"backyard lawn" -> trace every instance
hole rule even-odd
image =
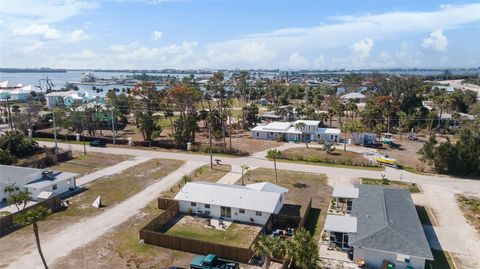
[[[81,176],[92,173],[96,171],[116,164],[123,161],[128,160],[131,156],[121,155],[112,155],[93,152],[89,152],[85,155],[81,152],[73,152],[73,159],[68,161],[62,162],[47,168],[57,171],[77,173]]]
[[[261,227],[259,226],[247,224],[233,223],[225,230],[214,229],[207,226],[208,219],[204,218],[198,218],[187,215],[180,214],[175,218],[171,220],[172,224],[167,223],[166,226],[172,226],[165,231],[163,231],[167,234],[187,238],[233,246],[243,247],[248,248],[252,243],[261,229]]]
[[[273,169],[259,168],[248,172],[246,178],[247,179],[246,184],[258,182],[268,181],[288,189],[289,191],[286,196],[286,202],[289,203],[306,205],[311,197],[312,199],[312,207],[306,221],[306,228],[318,239],[323,228],[332,193],[332,188],[327,185],[327,180],[325,175],[312,173],[308,173],[284,170],[277,170],[278,176],[278,182],[275,182],[275,173]]]
[[[479,234],[480,232],[480,199],[469,196],[462,195],[458,195],[457,197],[460,207],[466,218],[473,226],[477,231]]]
[[[362,178],[362,184],[375,185],[379,185],[379,186],[395,188],[405,189],[409,191],[411,193],[420,193],[421,191],[418,185],[414,183],[405,182],[401,181],[390,180],[386,179],[387,180],[378,179],[366,178]]]

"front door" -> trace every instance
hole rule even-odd
[[[229,207],[225,207],[221,206],[221,217],[226,218],[231,218],[231,208]]]

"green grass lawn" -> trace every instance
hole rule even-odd
[[[261,228],[260,226],[254,226],[245,224],[233,223],[230,225],[226,231],[205,227],[206,223],[202,223],[207,219],[197,219],[187,215],[183,215],[181,219],[165,232],[167,234],[187,238],[209,242],[241,247],[249,247],[257,235]]]
[[[298,160],[277,159],[278,162],[288,162],[305,164],[310,165],[315,165],[331,167],[345,168],[352,169],[367,170],[380,171],[384,171],[386,167],[380,166],[369,166],[371,167],[365,166],[357,166],[349,165],[337,164],[318,162],[314,162]]]
[[[382,179],[362,178],[362,184],[375,185],[379,185],[379,186],[395,188],[406,189],[411,193],[420,193],[421,191],[418,185],[414,183],[410,183],[401,181],[389,180],[384,182]]]

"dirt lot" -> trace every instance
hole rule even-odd
[[[73,159],[65,162],[62,162],[47,168],[57,171],[77,173],[83,175],[89,174],[101,169],[111,166],[123,161],[127,160],[131,158],[130,156],[114,155],[103,154],[101,153],[90,152],[86,155],[83,154],[83,152],[73,152]]]
[[[288,203],[304,205],[312,198],[312,209],[307,219],[306,228],[314,234],[314,237],[318,239],[322,230],[333,189],[327,185],[327,180],[325,176],[320,174],[298,172],[283,170],[277,170],[278,176],[278,182],[275,182],[275,173],[273,169],[258,168],[248,172],[246,176],[247,180],[246,184],[258,182],[268,181],[288,189],[289,191],[286,196],[286,202]],[[235,183],[240,185],[240,182]]]
[[[477,231],[479,234],[480,232],[480,199],[471,196],[457,195],[457,200],[461,209],[463,213],[466,218]]]
[[[407,190],[411,193],[420,193],[421,191],[418,185],[414,183],[406,183],[408,182],[389,180],[387,179],[384,181],[380,179],[362,178],[362,184],[377,185],[384,186],[382,187],[395,188],[405,189]]]
[[[338,148],[333,152],[328,154],[327,152],[317,147],[312,147],[308,148],[304,147],[297,148],[293,148],[282,151],[282,155],[284,159],[291,160],[297,160],[313,162],[317,162],[339,164],[351,165],[360,166],[368,165],[369,163],[365,157],[358,153],[350,151],[344,151]]]
[[[190,176],[192,181],[199,181],[216,182],[230,171],[231,167],[230,165],[214,165],[213,169],[210,168],[210,165],[206,165],[199,168],[193,173]],[[180,191],[184,184],[184,182],[179,182],[179,184],[171,188],[171,190],[167,192],[162,193],[162,196],[166,198],[174,198],[176,194]]]
[[[71,224],[81,221],[89,216],[95,215],[100,213],[104,210],[136,193],[181,166],[183,162],[174,160],[155,159],[128,169],[119,174],[114,175],[98,179],[86,185],[87,190],[68,199],[71,204],[66,210],[50,215],[46,220],[39,223],[40,234],[41,240],[47,240],[50,234]],[[8,257],[14,257],[16,253],[15,251],[36,244],[30,226],[18,230],[6,236],[0,238],[0,269],[3,261],[7,262]],[[97,196],[101,196],[105,208],[96,209],[90,206]]]

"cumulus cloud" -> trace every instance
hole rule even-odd
[[[25,28],[15,29],[13,32],[15,36],[38,36],[45,40],[60,40],[66,43],[75,43],[84,40],[88,38],[88,34],[86,34],[83,30],[79,29],[80,30],[75,30],[69,33],[67,32],[62,32],[53,27],[52,27],[47,24],[33,24]]]
[[[448,40],[441,29],[431,32],[430,36],[422,40],[422,47],[426,49],[432,49],[436,51],[446,51],[448,46]]]
[[[363,60],[370,56],[370,53],[374,45],[374,41],[370,38],[365,38],[367,39],[361,40],[359,41],[350,46],[350,48],[352,51],[355,57],[361,60]]]
[[[297,52],[293,52],[295,53],[290,54],[288,60],[284,66],[285,68],[294,69],[306,69],[310,67],[310,64],[308,60],[299,53]]]
[[[238,68],[250,67],[259,68],[267,67],[277,56],[277,52],[263,43],[253,41],[241,44],[237,47],[224,48],[222,45],[218,46],[216,45],[210,46],[208,51],[202,61],[207,63],[212,66],[226,66]]]
[[[46,24],[33,24],[29,26],[24,28],[14,30],[14,35],[21,36],[34,36],[36,35],[41,36],[46,39],[58,39],[62,38],[60,32],[56,29]]]
[[[163,33],[160,31],[153,31],[151,35],[151,39],[155,41],[161,40],[162,36],[163,38]]]
[[[319,55],[314,61],[314,68],[319,69],[325,68],[325,62],[326,64],[325,57],[323,55]]]
[[[19,48],[16,51],[26,55],[30,54],[39,49],[43,47],[44,45],[44,43],[42,42],[36,42],[34,44]]]

